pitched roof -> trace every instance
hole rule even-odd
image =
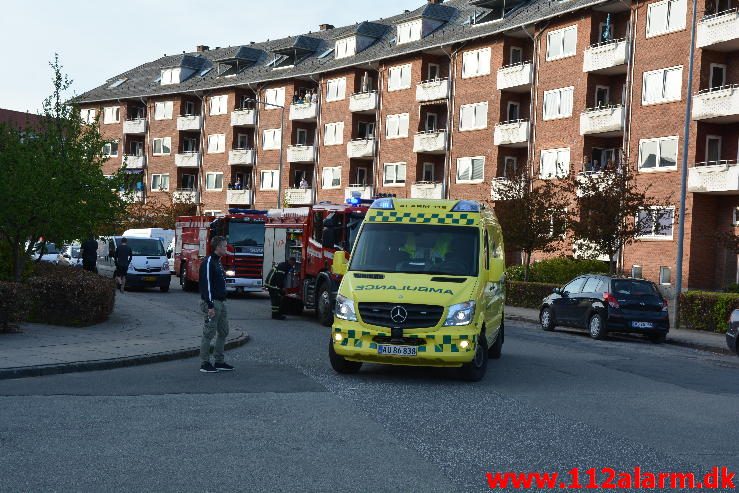
[[[271,51],[275,53],[286,52],[296,50],[306,52],[315,52],[321,43],[321,40],[316,38],[304,35],[300,35],[293,38],[288,38],[280,43],[274,48]]]
[[[419,18],[427,18],[437,20],[444,22],[449,22],[457,14],[458,10],[449,6],[441,4],[432,4],[430,3],[414,11],[411,16],[400,21],[403,22]]]
[[[244,46],[238,46],[226,48],[218,58],[214,59],[215,62],[244,61],[249,61],[254,62],[258,61],[262,54],[261,50],[258,50]]]
[[[187,54],[178,55],[169,57],[167,59],[161,68],[165,69],[170,68],[189,68],[195,70],[197,70],[201,68],[204,62],[203,58],[195,55]]]
[[[364,21],[358,25],[354,30],[354,34],[368,37],[377,39],[381,38],[386,34],[389,29],[389,26],[380,23]]]

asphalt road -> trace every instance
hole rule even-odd
[[[0,491],[372,491],[425,492],[488,491],[484,473],[502,471],[554,471],[563,474],[573,468],[608,467],[623,470],[706,472],[711,466],[726,466],[739,473],[739,358],[632,339],[596,341],[576,332],[545,333],[526,323],[508,323],[502,359],[490,362],[485,380],[474,384],[459,381],[453,371],[366,365],[358,376],[340,376],[331,371],[327,356],[328,331],[307,316],[277,323],[270,320],[267,296],[253,296],[229,301],[232,327],[244,327],[253,336],[250,343],[226,355],[238,369],[232,374],[202,375],[195,359],[125,369],[5,381],[0,383]],[[134,292],[125,296],[167,297],[174,309],[193,310],[198,296],[175,288],[170,293]]]

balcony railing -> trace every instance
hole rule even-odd
[[[579,172],[575,177],[576,187],[576,194],[579,198],[586,194],[588,190],[593,191],[595,189],[602,190],[612,185],[610,178],[616,176],[617,170],[619,168],[604,169],[597,171],[592,170],[592,168],[588,169],[591,163],[586,163],[582,165],[584,171]],[[594,183],[595,187],[592,186]]]
[[[318,115],[318,105],[314,103],[292,103],[290,107],[290,112],[289,117],[291,121],[309,121],[316,120]]]
[[[146,155],[125,155],[124,153],[123,159],[128,169],[142,169],[146,167]]]
[[[625,73],[628,56],[629,47],[626,39],[619,39],[617,40],[611,40],[595,44],[586,49],[584,53],[583,68],[583,72],[607,74],[612,74]]]
[[[371,199],[373,196],[373,187],[369,185],[351,184],[345,188],[345,198],[348,199],[357,196],[362,199]]]
[[[420,199],[443,199],[443,184],[435,182],[418,182],[411,185],[411,198]]]
[[[377,92],[373,91],[371,92],[357,93],[350,96],[349,109],[352,112],[356,112],[360,113],[367,112],[373,112],[377,110],[378,106],[378,100],[379,100]]]
[[[231,113],[231,126],[256,126],[256,111],[253,109],[239,109],[241,110],[236,110]]]
[[[292,145],[287,147],[287,161],[295,163],[311,163],[315,161],[315,147],[306,145]]]
[[[600,134],[604,137],[612,136],[616,136],[624,132],[624,111],[622,105],[610,105],[608,106],[589,109],[580,114],[580,135]]]
[[[504,192],[510,185],[510,179],[505,177],[497,177],[492,180],[491,185],[491,199],[494,201],[499,201],[504,200]]]
[[[414,136],[414,152],[417,153],[444,154],[447,148],[447,135],[445,130],[440,130],[436,131],[430,131],[419,133]]]
[[[227,190],[227,203],[230,205],[251,205],[251,191],[247,189],[242,190]]]
[[[175,165],[178,167],[199,167],[201,163],[201,155],[199,151],[193,151],[187,152],[179,153],[175,155]]]
[[[739,11],[735,8],[715,14],[703,17],[698,25],[696,43],[699,48],[708,48],[719,51],[733,51],[739,49]]]
[[[119,195],[122,200],[128,203],[142,203],[144,200],[144,192],[139,190],[135,191],[119,191]]]
[[[177,131],[200,131],[202,127],[202,117],[199,115],[188,115],[186,116],[179,116],[177,119]]]
[[[502,146],[521,147],[527,147],[529,136],[529,120],[515,120],[496,124],[494,132],[494,145]]]
[[[185,189],[179,189],[175,191],[174,190],[172,200],[176,203],[183,203],[198,204],[200,201],[200,194],[197,190]]]
[[[255,164],[256,157],[255,159],[256,154],[255,150],[251,149],[234,149],[229,152],[229,165],[251,165]]]
[[[533,81],[533,73],[531,60],[522,62],[502,67],[497,71],[497,86],[499,90],[507,90],[519,92],[525,92],[530,88]]]
[[[374,157],[376,145],[376,140],[374,139],[356,139],[347,143],[347,155],[349,158],[366,159],[371,159]]]
[[[416,100],[419,102],[433,101],[449,98],[449,79],[436,79],[435,80],[425,81],[417,85],[416,92]]]
[[[739,166],[736,161],[723,160],[704,163],[698,163],[689,169],[688,182],[688,191],[695,193],[726,194],[739,194]]]
[[[286,202],[290,205],[311,205],[313,202],[313,189],[290,188],[285,191],[285,198]]]
[[[125,120],[123,127],[123,134],[145,134],[147,126],[147,120],[144,118],[136,118],[138,119]]]
[[[692,111],[692,116],[694,120],[709,120],[715,123],[731,123],[739,121],[739,85],[736,84],[702,91],[695,96]]]

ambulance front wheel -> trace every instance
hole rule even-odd
[[[461,367],[460,371],[462,379],[472,382],[476,382],[482,379],[486,372],[488,360],[488,349],[485,336],[481,334],[477,336],[477,342],[475,350],[475,354],[471,362],[465,364]]]
[[[345,374],[350,374],[357,373],[361,369],[362,363],[347,360],[343,357],[337,354],[334,350],[334,344],[332,340],[329,340],[329,355],[332,368],[338,373]]]

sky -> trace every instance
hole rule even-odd
[[[0,17],[0,45],[5,47],[3,67],[0,71],[0,108],[34,112],[40,111],[43,100],[52,92],[50,62],[57,52],[65,73],[73,80],[72,92],[79,94],[100,85],[113,76],[164,55],[195,51],[196,45],[231,46],[317,31],[322,22],[338,26],[387,17],[421,6],[426,0],[373,0],[369,2],[353,0],[322,0],[310,2],[294,0],[61,0],[4,0]]]

